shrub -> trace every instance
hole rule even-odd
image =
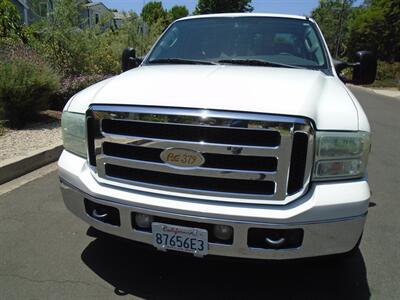
[[[115,74],[121,71],[121,65],[120,61],[123,47],[121,42],[119,41],[118,34],[108,30],[98,34],[92,29],[75,29],[64,33],[55,31],[42,32],[34,44],[34,46],[58,72],[66,77],[84,74]]]
[[[0,136],[2,136],[3,135],[5,131],[4,124],[5,121],[3,121],[4,116],[3,118],[4,113],[2,108],[0,105]]]
[[[24,58],[15,58],[11,60],[4,60],[0,61],[0,105],[4,110],[4,117],[8,120],[11,127],[20,128],[29,121],[35,118],[37,113],[42,109],[45,109],[49,99],[54,93],[58,87],[59,81],[58,77],[49,67],[44,64],[37,64]]]
[[[376,81],[374,84],[376,86],[388,87],[392,87],[397,86],[400,90],[400,62],[391,63],[380,61],[379,61],[377,70],[377,74]]]
[[[4,135],[5,131],[5,129],[2,123],[0,123],[0,136]]]
[[[55,110],[62,110],[65,105],[70,98],[74,95],[80,91],[93,84],[102,80],[109,78],[112,75],[103,75],[97,74],[99,75],[88,75],[72,76],[62,79],[60,87],[55,96],[50,100],[49,104],[49,108]]]
[[[121,57],[123,49],[129,46],[135,48],[137,55],[145,55],[163,30],[166,24],[164,18],[158,20],[151,24],[145,24],[143,20],[134,13],[129,13],[121,28],[103,26],[101,22],[93,28],[87,28],[83,19],[79,18],[79,1],[71,0],[57,0],[50,17],[32,24],[30,28],[33,37],[30,41],[31,45],[61,74],[65,77],[78,76],[85,74],[116,74],[121,72]],[[108,24],[109,20],[105,16],[104,22]]]
[[[112,13],[103,16],[99,24],[92,28],[87,28],[85,19],[80,16],[80,1],[72,0],[57,0],[51,13],[51,17],[45,18],[31,25],[31,29],[34,33],[35,38],[32,42],[32,44],[60,74],[66,77],[77,76],[83,74],[104,74],[117,73],[121,71],[120,62],[122,50],[123,42],[120,42],[119,32],[111,28],[106,28],[111,21]]]
[[[29,46],[18,41],[12,40],[5,40],[0,42],[0,61],[10,61],[18,58],[22,58],[35,64],[39,65],[46,64],[46,62],[41,55],[40,55],[34,50]]]

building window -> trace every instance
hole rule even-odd
[[[41,17],[46,17],[48,12],[48,7],[47,3],[43,3],[43,2],[39,4],[39,12]]]
[[[99,22],[99,14],[96,13],[95,16],[95,24],[98,24]]]

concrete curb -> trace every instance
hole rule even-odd
[[[400,91],[392,89],[388,89],[380,88],[382,89],[377,88],[367,87],[363,86],[349,85],[350,87],[355,88],[361,89],[369,92],[372,93],[385,96],[390,98],[394,98],[395,99],[400,100]]]
[[[374,88],[370,90],[372,90],[377,94],[383,95],[387,97],[391,97],[393,98],[400,99],[400,91],[396,90],[384,89],[376,89]]]
[[[61,154],[63,148],[62,143],[54,146],[44,149],[39,150],[31,153],[29,156],[25,157],[7,160],[0,163],[0,184],[10,181],[16,178],[26,174],[46,165],[57,160]]]

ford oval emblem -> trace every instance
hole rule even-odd
[[[196,151],[191,150],[187,149],[177,148],[167,148],[160,154],[160,158],[167,164],[174,167],[183,168],[193,168],[198,167],[204,164],[205,160],[202,154]]]

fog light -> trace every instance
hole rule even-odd
[[[145,214],[137,213],[135,215],[135,222],[138,227],[143,228],[150,228],[151,224],[153,220],[153,217],[149,215]]]
[[[215,237],[221,240],[228,240],[232,239],[233,233],[233,229],[231,226],[223,225],[214,225],[214,233]]]

